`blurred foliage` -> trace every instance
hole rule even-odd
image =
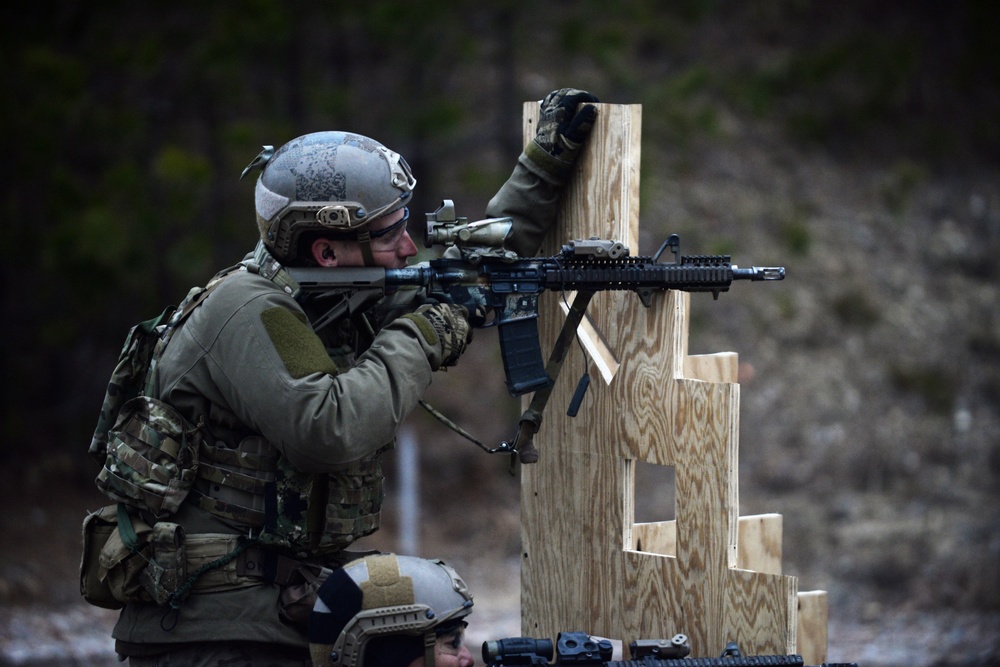
[[[881,313],[877,305],[872,300],[864,289],[856,288],[837,295],[833,300],[831,308],[839,321],[844,325],[866,329],[876,325]]]
[[[937,367],[927,367],[894,363],[890,369],[890,376],[894,387],[902,392],[914,395],[920,398],[928,410],[938,414],[947,415],[951,413],[956,397],[956,383],[950,372],[946,369]]]
[[[918,149],[923,159],[995,157],[1000,143],[997,59],[989,43],[1000,9],[995,3],[823,2],[804,0],[752,0],[747,2],[624,0],[611,9],[605,2],[494,0],[327,2],[260,0],[224,3],[43,0],[23,6],[3,24],[4,90],[0,114],[9,146],[0,204],[7,231],[1,246],[6,330],[2,371],[18,390],[4,405],[2,424],[6,442],[22,442],[30,431],[31,447],[5,447],[0,462],[28,451],[84,450],[105,382],[126,330],[242,256],[255,242],[251,182],[238,182],[240,171],[265,143],[278,145],[304,132],[338,127],[372,135],[406,155],[421,182],[413,208],[431,211],[447,195],[473,217],[506,177],[520,148],[520,104],[565,84],[590,89],[607,102],[644,104],[644,146],[668,145],[678,149],[672,167],[644,157],[643,177],[662,179],[683,168],[683,150],[701,138],[726,138],[726,116],[747,111],[784,129],[789,138],[847,154],[883,144],[902,166],[883,194],[902,205],[923,174],[906,155]],[[805,215],[794,214],[782,223],[783,242],[793,253],[808,254],[811,236]],[[871,318],[843,300],[844,319]],[[732,240],[719,237],[707,251],[731,251]]]
[[[927,170],[921,165],[910,160],[903,160],[891,166],[888,178],[881,188],[882,197],[887,207],[894,213],[898,215],[904,211],[916,188],[926,181],[928,177]]]
[[[810,243],[810,234],[807,221],[803,215],[796,215],[784,220],[780,224],[780,231],[786,247],[794,254],[800,256],[804,256],[808,254]]]

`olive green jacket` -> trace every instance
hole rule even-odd
[[[225,279],[174,334],[157,367],[158,396],[195,423],[202,416],[215,439],[228,445],[253,434],[267,438],[296,470],[309,473],[332,472],[384,450],[432,380],[431,349],[408,318],[397,319],[382,328],[369,348],[359,352],[349,369],[336,369],[318,336],[309,328],[306,314],[292,295],[295,285],[283,285],[256,273],[249,255],[242,269]],[[127,604],[114,630],[120,652],[131,654],[157,649],[155,645],[197,641],[240,640],[307,646],[305,628],[283,624],[277,614],[280,586],[268,583],[215,593],[194,593],[184,601],[175,617],[153,604]],[[554,221],[562,187],[523,154],[509,179],[487,206],[488,217],[512,216],[515,223],[508,246],[523,256],[533,256]],[[237,528],[187,502],[172,520],[182,525],[187,533],[234,533]]]

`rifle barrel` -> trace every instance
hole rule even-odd
[[[734,266],[732,268],[734,280],[745,279],[743,280],[761,281],[783,280],[785,276],[785,267],[759,267],[741,268]]]

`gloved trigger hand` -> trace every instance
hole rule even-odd
[[[444,303],[422,305],[413,313],[404,317],[411,319],[416,323],[422,334],[427,341],[436,340],[436,346],[440,353],[440,358],[429,358],[434,369],[455,365],[472,339],[472,329],[469,323],[467,309],[460,305]],[[427,327],[432,330],[433,336],[428,335]]]

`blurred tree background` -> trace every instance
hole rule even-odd
[[[743,440],[764,455],[745,464],[747,505],[798,491],[880,493],[907,485],[906,502],[955,503],[974,513],[997,495],[996,405],[1000,400],[1000,328],[995,309],[1000,221],[1000,60],[993,45],[1000,5],[987,1],[648,0],[531,2],[515,0],[162,2],[36,0],[4,20],[2,124],[10,158],[2,172],[3,375],[6,381],[0,460],[8,491],[51,488],[52,480],[90,487],[95,470],[85,453],[105,384],[127,329],[242,257],[256,242],[251,179],[239,181],[240,172],[260,149],[310,131],[343,128],[372,136],[405,155],[418,177],[414,238],[422,238],[420,213],[451,197],[473,219],[510,172],[521,146],[521,104],[562,86],[586,88],[610,103],[643,104],[642,242],[649,253],[668,232],[680,232],[688,252],[732,252],[738,261],[789,266],[789,279],[781,289],[742,289],[693,309],[692,352],[735,349],[757,367],[757,380],[746,379]],[[992,508],[955,541],[980,553],[951,597],[963,604],[997,607],[998,512]],[[907,567],[928,576],[921,557],[937,547],[918,538],[913,548],[870,576],[877,586],[912,596]],[[427,464],[477,482],[480,495],[501,473],[470,448],[469,459],[439,452]],[[977,500],[928,497],[915,482],[942,468],[938,489],[978,486]],[[455,375],[485,397],[474,407],[450,398],[462,421],[482,424],[482,410],[496,400],[473,375]],[[880,518],[839,496],[838,503],[800,521]],[[962,294],[966,310],[900,315],[899,307],[932,301],[947,310]],[[791,549],[790,558],[803,568],[831,542]],[[920,331],[929,313],[934,325],[910,346],[901,331]],[[498,359],[486,341],[476,361],[490,367]],[[967,596],[985,565],[989,587]],[[957,472],[959,455],[974,456],[967,472]],[[505,423],[512,403],[500,403]]]

